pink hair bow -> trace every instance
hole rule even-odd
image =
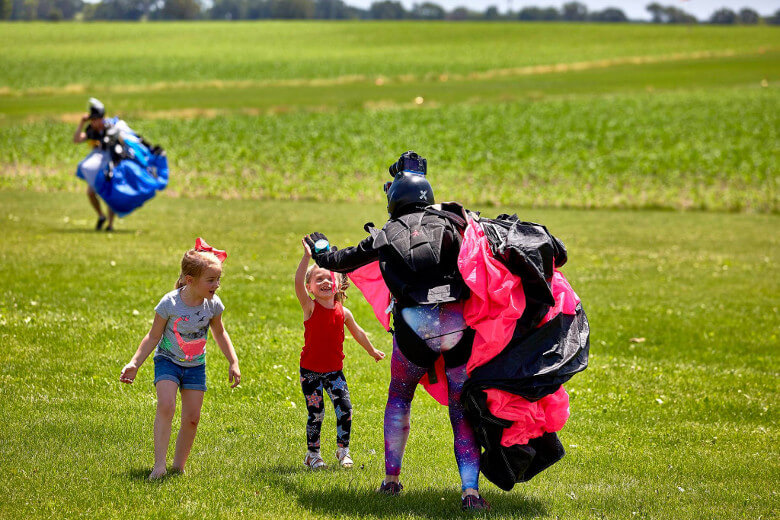
[[[211,246],[204,240],[200,237],[197,237],[195,247],[195,251],[208,252],[213,253],[223,264],[227,257],[226,251],[217,249]]]

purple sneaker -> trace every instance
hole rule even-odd
[[[473,495],[467,495],[462,498],[461,510],[466,511],[472,511],[483,510],[487,511],[491,509],[490,504],[480,495],[475,496]]]
[[[391,496],[396,496],[400,494],[403,489],[403,485],[399,483],[393,482],[387,482],[383,481],[381,485],[377,490],[378,493],[382,493]]]

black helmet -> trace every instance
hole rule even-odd
[[[430,184],[424,175],[408,172],[400,172],[395,176],[394,180],[386,189],[388,202],[387,207],[390,216],[394,216],[403,208],[413,205],[421,208],[435,203],[433,190]]]
[[[89,98],[89,118],[92,119],[102,118],[105,117],[105,108],[102,102],[101,102],[95,98]]]

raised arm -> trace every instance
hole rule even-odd
[[[381,351],[377,350],[372,344],[364,331],[356,322],[351,312],[346,308],[344,308],[345,324],[350,333],[353,337],[367,352],[370,356],[374,358],[377,362],[385,358],[385,354]]]
[[[130,384],[135,380],[138,370],[145,360],[158,344],[163,333],[167,320],[155,312],[155,315],[152,326],[148,334],[144,337],[131,360],[123,369],[119,381]]]
[[[373,247],[373,237],[369,236],[360,242],[357,246],[353,246],[338,250],[332,247],[330,251],[324,251],[314,254],[313,257],[318,266],[335,272],[346,273],[368,264],[378,259],[378,253]],[[309,235],[309,244],[311,247],[312,241]]]
[[[222,318],[222,313],[213,317],[210,321],[210,327],[214,338],[217,344],[225,356],[229,363],[229,381],[232,389],[239,385],[241,377],[237,356],[229,336],[223,325]]]
[[[303,253],[295,274],[295,290],[296,294],[304,313],[304,322],[311,316],[314,310],[314,304],[308,293],[305,283],[305,276],[311,257],[311,251],[305,239],[302,239]]]
[[[81,143],[87,140],[87,136],[83,129],[84,125],[89,119],[89,114],[82,116],[82,117],[74,134],[73,135],[73,142],[77,144]]]

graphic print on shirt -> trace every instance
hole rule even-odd
[[[182,316],[174,321],[173,329],[179,347],[185,355],[184,361],[191,361],[196,360],[196,357],[200,358],[204,357],[205,346],[207,341],[206,335],[207,327],[202,328],[189,335],[199,339],[197,339],[186,341],[178,331],[178,323],[181,321],[189,322],[189,316]]]

